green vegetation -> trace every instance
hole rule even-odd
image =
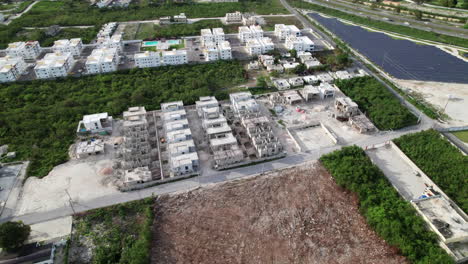
[[[156,19],[162,16],[174,15],[184,12],[189,18],[208,17],[222,17],[228,12],[240,11],[245,12],[254,12],[261,14],[282,13],[287,14],[288,12],[281,4],[278,0],[244,0],[240,2],[232,3],[209,3],[205,4],[197,3],[189,3],[177,4],[170,1],[135,1],[127,8],[116,8],[102,9],[90,5],[89,1],[85,0],[63,0],[61,1],[42,1],[38,3],[28,12],[21,17],[14,20],[9,26],[0,25],[0,48],[4,48],[6,43],[10,43],[17,37],[17,33],[21,31],[23,27],[45,27],[53,25],[69,26],[82,25],[92,25],[100,28],[104,23],[113,22]],[[81,37],[81,35],[77,35],[73,37]]]
[[[9,252],[12,252],[21,247],[29,236],[31,231],[30,225],[25,225],[22,221],[16,222],[12,222],[10,221],[0,224],[0,248],[2,248]]]
[[[455,37],[417,29],[405,26],[400,25],[396,25],[355,15],[350,14],[337,10],[309,3],[299,0],[289,0],[290,4],[295,7],[300,8],[313,10],[327,15],[344,19],[359,24],[382,30],[393,32],[400,34],[406,35],[411,37],[444,43],[463,47],[468,48],[468,42],[463,38]]]
[[[449,196],[466,212],[468,212],[468,182],[467,178],[468,166],[468,156],[464,156],[460,151],[447,140],[441,136],[439,132],[433,130],[429,130],[413,134],[406,135],[399,138],[394,141],[409,158],[422,170]]]
[[[303,27],[302,23],[294,16],[278,16],[274,17],[264,17],[266,24],[267,25],[262,26],[263,30],[268,31],[274,31],[274,28],[275,24],[279,24],[294,25],[298,27],[300,29],[304,28]]]
[[[459,131],[455,132],[452,132],[453,136],[454,135],[462,141],[466,143],[468,143],[468,131]]]
[[[76,233],[72,240],[78,241],[86,238],[92,241],[94,245],[92,263],[131,263],[140,264],[149,263],[152,237],[152,226],[154,217],[153,208],[154,198],[149,198],[141,200],[89,211],[75,218]]]
[[[222,24],[220,20],[202,20],[191,24],[183,24],[165,25],[161,26],[147,23],[141,24],[136,36],[137,39],[146,39],[163,38],[183,36],[189,36],[200,35],[200,30],[204,28],[223,28],[226,34],[233,33],[237,32],[238,25],[226,25]]]
[[[416,124],[417,118],[405,107],[398,100],[387,88],[373,77],[365,76],[367,77],[360,77],[347,80],[339,80],[335,83],[339,89],[359,105],[360,110],[366,114],[379,129],[384,130],[397,129]]]
[[[415,264],[432,263],[453,263],[453,260],[439,247],[436,234],[427,230],[425,223],[410,204],[402,199],[394,188],[392,187],[383,174],[370,160],[362,149],[356,146],[344,148],[321,157],[320,160],[334,178],[337,184],[357,194],[359,201],[361,213],[365,216],[369,225],[389,244],[399,248],[400,252],[409,259],[409,261]]]
[[[34,2],[33,0],[26,0],[28,1],[21,2],[14,11],[14,13],[20,13],[24,11],[28,6]]]
[[[182,100],[187,104],[193,104],[199,96],[214,95],[222,100],[227,98],[227,92],[221,89],[245,82],[245,73],[241,63],[234,61],[221,61],[216,63],[153,68],[149,69],[135,69],[109,74],[82,77],[78,79],[70,78],[47,81],[20,82],[0,85],[0,145],[9,144],[12,151],[16,151],[18,159],[31,160],[28,175],[43,177],[55,166],[68,160],[67,150],[75,137],[76,125],[84,114],[107,112],[111,115],[118,116],[130,106],[142,105],[151,110],[159,108],[160,103],[175,100]]]

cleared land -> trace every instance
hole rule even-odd
[[[199,190],[172,196],[163,196],[157,200],[155,209],[156,213],[152,251],[152,263],[406,263],[405,257],[399,256],[396,249],[389,246],[372,231],[367,226],[365,219],[359,214],[357,197],[337,186],[325,169],[315,162],[303,167],[290,169],[264,176],[219,185],[207,190]]]
[[[457,137],[462,141],[466,143],[468,143],[468,131],[459,131],[451,133],[453,134]]]

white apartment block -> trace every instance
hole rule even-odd
[[[232,50],[229,42],[227,41],[223,41],[219,43],[218,44],[219,58],[222,60],[228,60],[232,59]]]
[[[289,36],[287,37],[286,38],[285,45],[287,49],[291,50],[295,50],[299,52],[302,51],[313,51],[315,48],[314,42],[309,38],[306,36],[297,37],[295,36]]]
[[[206,61],[215,61],[219,60],[219,54],[218,47],[213,43],[208,44],[207,42],[207,45],[203,48],[203,52],[205,60]]]
[[[289,36],[294,36],[298,37],[301,36],[301,31],[294,25],[275,24],[275,35],[281,40],[287,39],[285,38]]]
[[[238,35],[240,40],[243,42],[247,42],[252,39],[261,38],[263,37],[263,31],[261,27],[259,26],[251,25],[253,26],[243,26],[239,27],[239,31]]]
[[[163,51],[162,54],[162,61],[164,65],[177,65],[186,64],[188,63],[187,52],[186,50],[174,50],[170,51]]]
[[[249,40],[246,44],[246,48],[249,54],[253,56],[263,54],[274,49],[274,44],[270,38],[266,37],[261,37],[263,38],[258,38]]]
[[[20,77],[21,74],[25,72],[27,65],[24,61],[22,57],[11,57],[7,56],[5,57],[0,57],[0,83],[17,81],[16,80]]]
[[[236,115],[239,115],[246,112],[258,112],[260,108],[258,104],[250,92],[239,92],[237,93],[233,93],[229,95],[231,104],[232,104],[233,110]]]
[[[41,48],[39,42],[37,41],[29,41],[27,42],[18,42],[10,43],[5,51],[8,56],[13,57],[21,57],[26,60],[31,60],[35,59],[39,56],[41,52]]]
[[[119,56],[116,48],[99,48],[93,50],[91,54],[87,59],[85,64],[86,68],[88,74],[93,74],[111,72],[116,71],[119,63]]]
[[[68,52],[64,53],[58,52],[53,53],[49,53],[45,55],[45,57],[37,62],[34,70],[38,79],[45,79],[59,77],[66,77],[68,73],[71,69],[73,67],[74,61],[72,54]]]
[[[98,38],[97,43],[99,44],[99,48],[116,48],[119,53],[122,52],[123,48],[122,34],[116,34],[111,37],[102,37]]]
[[[225,34],[222,28],[213,28],[212,30],[214,42],[217,44],[221,43],[221,42],[225,41]]]
[[[134,54],[134,58],[136,67],[141,68],[156,67],[161,66],[161,56],[159,52],[145,51],[146,52]]]
[[[242,21],[242,13],[238,11],[237,11],[233,13],[226,13],[226,14],[225,18],[227,23],[241,23]]]
[[[214,42],[214,37],[211,29],[201,29],[201,35],[200,37],[201,43],[204,47],[207,43],[211,43]]]
[[[81,38],[75,38],[70,40],[64,39],[55,41],[53,46],[52,48],[54,52],[58,52],[65,53],[67,52],[72,54],[74,56],[79,56],[81,53],[83,46],[83,44]]]

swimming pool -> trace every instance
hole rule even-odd
[[[158,46],[160,44],[176,45],[180,44],[180,40],[168,40],[164,42],[158,41],[144,41],[142,44],[143,47],[147,47]]]
[[[144,41],[142,46],[146,47],[153,46],[157,46],[159,43],[159,41],[146,41],[145,43]]]

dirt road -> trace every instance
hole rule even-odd
[[[389,246],[368,227],[365,220],[358,212],[357,198],[336,185],[326,170],[317,163],[310,163],[305,166],[284,170],[283,172],[216,185],[186,193],[161,197],[157,199],[154,235],[154,243],[152,249],[152,263],[406,263],[405,258],[399,255],[396,249]]]

